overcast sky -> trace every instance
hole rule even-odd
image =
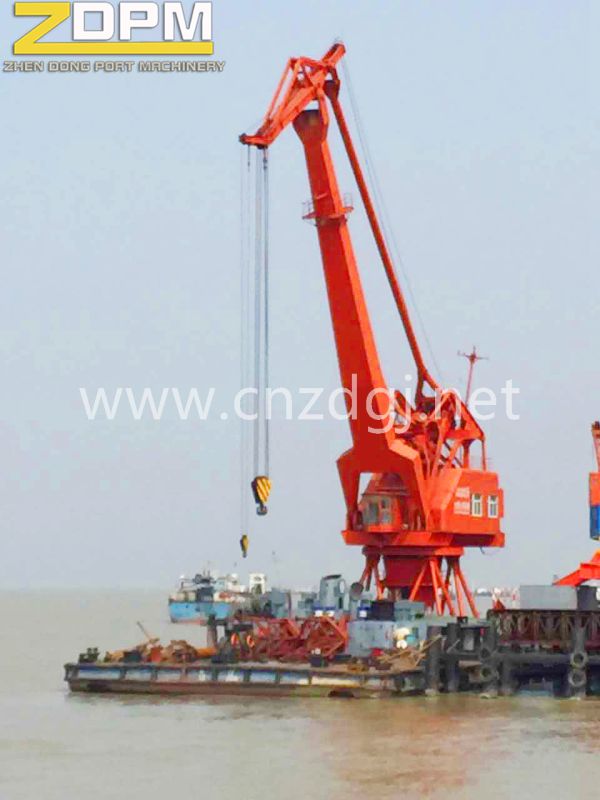
[[[249,559],[239,560],[239,423],[234,420],[135,422],[125,413],[112,422],[87,421],[78,388],[216,388],[215,408],[227,408],[239,382],[240,133],[260,120],[289,55],[320,56],[338,36],[347,43],[349,70],[387,209],[433,355],[424,348],[432,369],[445,383],[463,385],[467,366],[456,354],[474,344],[489,358],[477,367],[476,381],[498,390],[509,378],[522,390],[515,407],[522,419],[485,423],[490,457],[506,491],[506,550],[468,556],[468,575],[473,585],[542,582],[571,569],[594,550],[588,535],[587,474],[593,466],[589,423],[600,416],[598,246],[598,147],[598,7],[579,0],[430,1],[421,0],[258,2],[214,2],[215,57],[226,62],[224,74],[0,75],[1,239],[0,392],[0,586],[171,586],[178,576],[210,563],[217,569],[264,570],[276,579],[308,585],[330,570],[358,578],[362,557],[341,542],[344,508],[334,460],[350,443],[344,422],[274,422],[272,436],[272,501],[268,518],[251,517]],[[299,218],[309,191],[300,144],[290,130],[271,148],[272,385],[337,387],[338,373],[315,230]],[[381,269],[366,230],[361,210],[350,220],[386,375],[395,386],[413,369]],[[1,4],[2,58],[28,22],[11,17],[11,3]],[[339,166],[342,189],[357,193],[345,166]]]

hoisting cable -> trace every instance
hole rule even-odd
[[[268,512],[267,503],[271,488],[271,482],[269,477],[270,457],[269,424],[266,397],[269,379],[269,216],[268,148],[257,148],[256,154],[255,262],[254,289],[254,385],[255,391],[254,458],[254,478],[251,485],[256,505],[257,514],[263,516]]]
[[[409,297],[421,330],[426,346],[439,377],[443,379],[443,374],[436,357],[414,294],[411,283],[396,240],[393,226],[390,222],[390,218],[371,155],[365,130],[357,103],[347,62],[343,59],[341,66],[345,84],[347,88],[350,105],[363,155],[369,181],[372,188],[376,206],[379,213],[380,223],[385,240],[391,244],[395,262],[399,265]]]
[[[250,276],[251,266],[251,228],[250,224],[251,208],[250,191],[251,169],[251,155],[250,148],[241,151],[240,174],[240,211],[241,225],[240,250],[240,390],[245,390],[249,385],[251,379],[249,349],[251,338],[251,322],[250,318],[251,290]],[[247,420],[240,413],[240,538],[239,542],[243,557],[247,556],[249,540],[248,535],[249,525],[248,504],[246,492],[247,483],[250,479],[250,468],[249,432]]]
[[[263,181],[258,161],[260,156],[260,151],[256,149],[255,182],[255,210],[254,256],[254,381],[253,386],[255,391],[254,398],[254,430],[253,443],[254,475],[258,476],[260,468],[260,446],[262,399],[261,394],[261,343],[263,260],[262,236],[263,232]]]
[[[268,388],[270,380],[269,371],[269,349],[270,345],[269,326],[270,311],[269,306],[269,212],[270,208],[269,191],[269,149],[263,149],[263,178],[264,184],[263,189],[264,211],[264,382],[265,392]],[[270,470],[270,422],[265,393],[264,402],[265,406],[264,427],[264,465],[265,473],[268,477]]]

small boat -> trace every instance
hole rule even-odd
[[[264,573],[249,573],[247,587],[240,584],[238,576],[233,573],[216,578],[207,570],[191,578],[181,577],[178,588],[169,598],[169,612],[171,621],[175,623],[186,623],[205,624],[212,615],[218,622],[233,617],[236,611],[242,610],[253,615],[280,618],[292,617],[304,619],[314,614],[324,614],[338,616],[349,611],[353,602],[347,585],[341,575],[327,575],[320,580],[319,592],[303,589],[268,588],[267,577]],[[369,596],[365,595],[359,604],[363,610],[370,604]]]
[[[216,578],[208,571],[196,574],[192,580],[182,575],[178,588],[169,598],[169,613],[172,623],[192,623],[203,624],[212,616],[218,621],[227,619],[233,615],[235,611],[245,606],[249,595],[239,583],[237,575],[232,574]]]

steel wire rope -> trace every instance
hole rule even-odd
[[[249,346],[251,334],[250,309],[251,305],[251,286],[250,281],[251,259],[251,229],[250,224],[251,208],[250,191],[251,169],[251,159],[250,148],[241,151],[240,172],[240,209],[241,221],[240,254],[241,263],[240,288],[240,391],[247,389],[250,381],[250,361]],[[249,474],[249,436],[248,427],[241,405],[242,399],[240,395],[239,399],[240,421],[240,524],[242,533],[247,533],[248,525],[248,506],[245,492]]]
[[[371,155],[365,130],[358,106],[349,69],[346,61],[344,59],[342,66],[345,84],[347,88],[352,114],[362,150],[368,177],[373,190],[375,206],[378,212],[383,233],[384,239],[391,244],[395,262],[399,264],[406,288],[430,356],[438,374],[443,381],[443,373],[437,360],[409,278],[406,267],[400,253],[394,231]]]
[[[264,328],[264,362],[263,366],[264,380],[264,418],[263,422],[264,428],[264,474],[268,477],[270,468],[270,422],[267,407],[266,392],[269,386],[269,359],[270,355],[269,328],[269,206],[269,152],[266,147],[263,151],[263,222],[264,226],[263,235],[263,268],[264,318],[263,322]]]
[[[259,160],[261,155],[257,148],[255,162],[255,230],[254,253],[254,386],[255,392],[254,411],[255,415],[254,426],[254,475],[258,476],[260,472],[260,450],[262,402],[261,393],[262,386],[261,375],[261,364],[263,297],[262,289],[263,277],[263,196],[264,182],[262,177]]]

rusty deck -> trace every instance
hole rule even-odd
[[[363,672],[355,672],[340,666],[314,668],[307,664],[257,663],[218,664],[208,662],[199,662],[192,664],[161,664],[97,663],[89,664],[69,663],[65,665],[65,680],[72,692],[165,695],[215,695],[298,696],[324,697],[337,696],[363,698],[392,696],[421,693],[424,688],[424,677],[421,668],[408,671],[371,669]]]

